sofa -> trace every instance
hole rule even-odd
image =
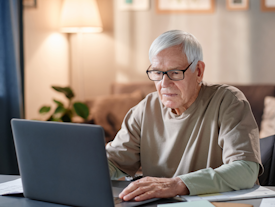
[[[111,94],[109,95],[98,97],[92,100],[88,100],[87,103],[90,108],[91,116],[90,114],[89,123],[100,125],[104,128],[106,140],[106,143],[112,140],[120,128],[124,117],[130,108],[131,108],[140,102],[147,94],[156,90],[153,82],[138,82],[134,83],[113,83],[111,86]],[[242,91],[250,103],[252,111],[259,128],[261,137],[269,136],[275,133],[275,85],[269,84],[241,85],[231,84]],[[268,129],[267,132],[263,129]]]

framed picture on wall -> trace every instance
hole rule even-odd
[[[119,10],[124,11],[139,11],[148,10],[149,8],[149,0],[118,0],[118,6]]]
[[[213,13],[214,11],[214,0],[156,0],[156,7],[157,13]]]
[[[247,10],[249,7],[249,0],[226,0],[226,5],[228,10]]]
[[[261,7],[262,11],[275,11],[275,0],[261,0]]]

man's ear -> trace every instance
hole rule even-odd
[[[200,84],[203,79],[204,71],[205,67],[205,63],[202,61],[198,61],[197,65],[196,66],[197,80],[198,84],[199,82]]]

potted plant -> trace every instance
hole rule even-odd
[[[54,112],[51,113],[47,119],[47,121],[71,122],[72,122],[72,117],[76,115],[83,118],[86,122],[87,121],[89,114],[89,110],[88,106],[84,103],[80,102],[73,102],[72,99],[74,97],[74,93],[70,87],[66,87],[52,86],[52,88],[58,92],[62,93],[65,95],[68,100],[68,104],[66,107],[65,104],[60,101],[54,99],[53,101],[56,103],[56,107],[54,111]],[[40,114],[46,114],[50,112],[51,108],[51,106],[42,106],[39,111]]]

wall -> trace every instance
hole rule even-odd
[[[25,72],[25,97],[26,119],[44,119],[48,116],[41,116],[38,111],[42,105],[49,105],[54,107],[53,98],[60,100],[66,103],[66,100],[63,95],[51,89],[51,85],[66,86],[70,85],[76,94],[75,101],[82,101],[98,95],[110,93],[110,84],[115,81],[114,55],[113,20],[113,2],[110,0],[99,0],[98,4],[104,27],[104,31],[99,34],[84,34],[80,35],[74,34],[64,34],[59,32],[59,16],[63,0],[37,0],[37,8],[24,8],[24,38]]]
[[[115,50],[116,74],[116,80],[122,82],[138,81],[147,79],[145,71],[149,64],[148,57],[148,51],[151,43],[158,35],[168,30],[175,29],[183,30],[191,33],[197,37],[202,45],[204,53],[204,60],[206,64],[206,68],[204,80],[209,82],[250,84],[251,83],[275,83],[274,77],[275,75],[275,58],[273,58],[275,53],[275,28],[274,24],[275,16],[275,12],[262,12],[260,8],[260,1],[251,0],[249,10],[243,11],[227,11],[225,0],[215,0],[216,5],[215,12],[211,14],[156,14],[156,2],[152,0],[150,10],[146,11],[132,12],[134,11],[125,12],[119,11],[116,4],[114,8],[115,14]]]
[[[31,119],[43,119],[47,117],[42,117],[38,114],[39,108],[43,105],[50,105],[54,106],[53,102],[53,98],[64,101],[65,99],[62,95],[54,91],[51,87],[53,85],[67,86],[69,83],[69,70],[68,72],[69,65],[68,40],[66,35],[59,33],[58,21],[62,0],[37,0],[37,8],[24,8],[24,35],[25,81],[25,102],[26,118]]]
[[[70,34],[70,38],[71,70],[70,69],[71,78],[70,82],[72,87],[76,93],[75,99],[82,101],[92,98],[99,95],[110,93],[110,84],[115,81],[115,76],[116,72],[115,68],[114,51],[114,20],[113,10],[114,5],[112,0],[97,0],[98,6],[104,28],[102,33]]]
[[[150,0],[150,9],[146,11],[120,11],[117,4],[117,0],[97,0],[99,7],[104,27],[103,33],[95,34],[84,34],[80,35],[74,34],[67,36],[58,32],[59,10],[61,6],[62,0],[38,0],[38,9],[25,10],[24,14],[25,32],[26,108],[27,118],[35,118],[39,107],[45,103],[50,104],[53,97],[61,99],[56,92],[50,89],[50,85],[54,84],[63,85],[70,84],[76,93],[76,100],[85,100],[101,95],[109,94],[111,83],[118,82],[149,81],[145,72],[150,63],[148,59],[148,50],[153,40],[162,33],[171,29],[179,29],[187,31],[195,35],[201,43],[203,48],[206,67],[204,80],[208,82],[221,83],[238,83],[242,84],[261,83],[275,83],[275,57],[275,29],[274,24],[275,12],[262,12],[260,8],[260,1],[251,0],[248,11],[228,11],[225,4],[226,0],[216,0],[215,12],[211,14],[157,14],[155,0]]]

